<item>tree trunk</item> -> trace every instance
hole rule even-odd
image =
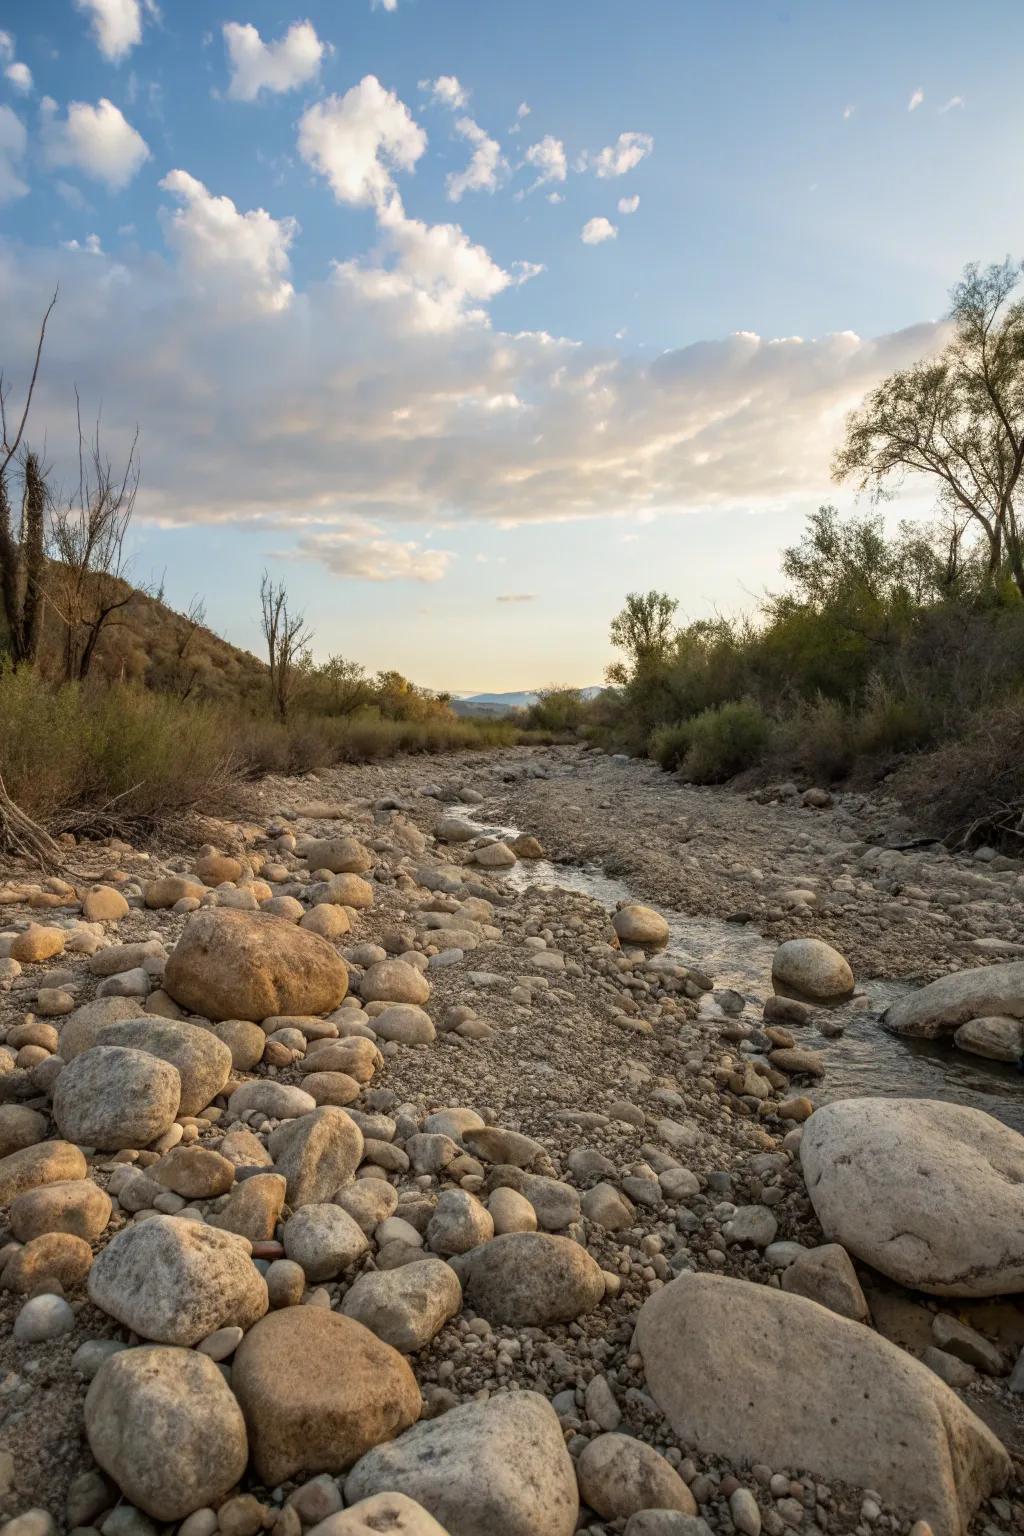
[[[32,663],[35,659],[39,644],[43,603],[42,587],[44,574],[44,536],[46,489],[38,458],[34,453],[28,453],[25,462],[25,513],[23,539],[25,570],[25,588],[23,598],[23,660]]]
[[[10,507],[5,476],[0,473],[0,601],[8,634],[8,646],[15,665],[22,659],[22,630],[19,592],[20,552],[12,536]]]

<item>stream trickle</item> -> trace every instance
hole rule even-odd
[[[830,1017],[845,1028],[841,1037],[825,1039],[811,1030],[799,1031],[799,1042],[822,1052],[828,1067],[823,1083],[803,1091],[816,1103],[858,1096],[914,1097],[944,1100],[982,1109],[1014,1128],[1024,1131],[1024,1073],[1015,1066],[970,1056],[941,1041],[908,1039],[887,1033],[879,1021],[886,1006],[913,989],[907,982],[858,978],[858,994],[848,1003],[829,1010]],[[742,1019],[758,1024],[764,1000],[771,992],[771,968],[775,944],[750,927],[707,917],[688,916],[657,904],[670,927],[666,952],[707,972],[718,989],[732,988],[748,1000]],[[644,897],[594,866],[565,865],[540,860],[520,862],[500,878],[518,891],[532,886],[561,889],[587,895],[611,913],[622,902],[644,902]],[[473,817],[481,832],[510,840],[520,834],[518,827],[488,823]],[[705,999],[701,1014],[710,1023],[725,1018]]]

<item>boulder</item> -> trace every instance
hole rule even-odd
[[[98,1254],[89,1275],[88,1294],[95,1305],[143,1337],[161,1343],[191,1346],[223,1326],[249,1327],[268,1310],[267,1283],[251,1260],[249,1243],[245,1239],[198,1222],[164,1214],[122,1229]]]
[[[199,1026],[206,1029],[227,1046],[231,1054],[233,1068],[238,1071],[247,1072],[253,1070],[261,1060],[266,1046],[266,1034],[257,1024],[246,1020],[230,1019],[216,1022],[199,1021]]]
[[[68,1062],[97,1043],[99,1035],[107,1025],[140,1017],[140,1001],[126,998],[105,997],[95,999],[79,1008],[65,1018],[60,1028],[59,1052],[64,1061]]]
[[[373,886],[359,875],[349,873],[336,875],[329,881],[313,890],[313,900],[316,905],[326,904],[352,908],[358,910],[368,909],[373,906],[374,900]]]
[[[286,1222],[284,1230],[284,1246],[287,1257],[300,1265],[309,1281],[316,1282],[333,1279],[360,1259],[369,1247],[367,1238],[354,1218],[336,1204],[309,1203],[304,1205]]]
[[[402,1492],[421,1505],[453,1536],[573,1536],[580,1505],[573,1464],[564,1444],[559,1420],[548,1401],[537,1393],[526,1391],[458,1405],[439,1417],[415,1426],[391,1444],[379,1446],[359,1460],[344,1484],[347,1503],[381,1492]]]
[[[87,1177],[64,1182],[51,1183],[18,1195],[11,1204],[9,1219],[11,1233],[18,1242],[27,1243],[44,1233],[59,1232],[72,1234],[87,1241],[93,1241],[102,1233],[110,1219],[113,1204],[106,1192]]]
[[[145,1052],[173,1066],[179,1074],[181,1086],[181,1100],[178,1112],[183,1115],[196,1115],[206,1108],[227,1083],[232,1070],[232,1058],[230,1048],[209,1031],[183,1021],[164,1020],[158,1017],[145,1017],[106,1025],[97,1034],[97,1045],[118,1046]]]
[[[371,1496],[346,1510],[333,1514],[313,1527],[306,1536],[378,1536],[382,1531],[391,1536],[450,1536],[423,1507],[399,1493],[388,1492]]]
[[[606,1432],[597,1436],[585,1446],[577,1462],[577,1475],[583,1500],[605,1520],[625,1518],[642,1509],[672,1510],[695,1516],[697,1507],[690,1489],[669,1462],[651,1446],[629,1435]]]
[[[378,1047],[369,1038],[354,1035],[345,1038],[329,1040],[308,1051],[306,1056],[299,1064],[299,1070],[303,1075],[315,1072],[342,1072],[361,1083],[368,1083],[383,1064],[383,1057]]]
[[[178,1112],[181,1089],[180,1075],[172,1065],[143,1051],[116,1046],[98,1045],[82,1053],[64,1067],[57,1079],[53,1095],[53,1116],[59,1131],[68,1141],[108,1151],[144,1147],[170,1129]]]
[[[53,1140],[22,1148],[0,1159],[0,1206],[8,1206],[20,1193],[50,1184],[87,1178],[88,1166],[80,1147],[68,1141]]]
[[[668,941],[669,927],[665,918],[655,910],[640,904],[626,904],[613,914],[612,925],[617,936],[626,943],[647,946],[663,945]]]
[[[799,1151],[809,1195],[826,1236],[900,1284],[937,1295],[977,1297],[1024,1291],[1024,1137],[981,1110],[944,1102],[914,1099],[861,1098],[841,1100],[818,1109],[805,1124]]]
[[[458,1279],[450,1266],[440,1259],[427,1257],[390,1271],[367,1272],[357,1278],[344,1297],[341,1311],[368,1327],[379,1338],[404,1354],[422,1349],[461,1308],[462,1294]]]
[[[231,1115],[238,1118],[257,1111],[275,1120],[286,1120],[309,1114],[317,1107],[313,1096],[297,1086],[266,1078],[244,1082],[230,1095],[229,1104]]]
[[[385,959],[370,965],[363,976],[359,986],[360,995],[365,1002],[381,1002],[420,1005],[426,1002],[430,995],[430,984],[423,972],[407,962],[397,959]]]
[[[12,1153],[40,1143],[46,1137],[48,1126],[46,1116],[25,1106],[14,1104],[1,1104],[0,1109],[0,1159]]]
[[[367,1450],[401,1432],[418,1418],[421,1406],[419,1387],[405,1359],[356,1321],[319,1307],[297,1306],[270,1313],[252,1328],[236,1351],[232,1367],[232,1385],[247,1423],[254,1468],[268,1488],[291,1478],[344,1471]]]
[[[179,900],[201,900],[205,893],[206,887],[199,881],[180,875],[167,875],[146,883],[144,895],[146,907],[152,910],[167,909],[175,906]]]
[[[848,996],[854,989],[854,976],[846,959],[830,945],[821,940],[812,938],[797,938],[785,942],[779,946],[774,955],[772,967],[772,980],[777,987],[798,993],[807,998],[825,1002],[837,1000]]]
[[[272,1171],[247,1177],[233,1189],[227,1201],[218,1212],[209,1216],[208,1222],[211,1226],[240,1235],[252,1243],[273,1239],[284,1204],[287,1186],[284,1178]]]
[[[954,1044],[962,1051],[988,1059],[1016,1063],[1024,1056],[1024,1020],[1007,1016],[990,1016],[972,1019],[960,1026],[954,1033]]]
[[[199,1351],[158,1346],[125,1349],[110,1356],[95,1375],[86,1397],[84,1412],[86,1432],[94,1458],[132,1504],[158,1521],[178,1521],[199,1509],[219,1503],[244,1474],[248,1453],[245,1423],[233,1393],[215,1363]]]
[[[99,884],[89,887],[84,893],[82,899],[83,917],[88,922],[116,922],[127,916],[130,910],[128,902],[120,892],[108,886]]]
[[[782,1271],[781,1284],[783,1290],[817,1302],[840,1315],[859,1322],[870,1322],[869,1308],[849,1255],[841,1245],[833,1243],[803,1251]]]
[[[372,868],[373,858],[369,851],[354,837],[343,836],[329,839],[316,839],[309,842],[303,852],[311,870],[326,870],[333,874],[347,873],[361,875]]]
[[[65,1232],[50,1232],[35,1237],[11,1254],[3,1268],[0,1284],[6,1289],[22,1294],[27,1294],[36,1290],[42,1282],[57,1281],[63,1292],[79,1287],[89,1272],[93,1258],[91,1245],[82,1238]]]
[[[605,1296],[604,1272],[585,1248],[567,1238],[544,1233],[514,1232],[498,1236],[469,1253],[460,1265],[466,1303],[494,1324],[543,1327],[556,1322],[569,1322],[597,1306]]]
[[[690,1273],[651,1295],[640,1311],[632,1348],[643,1357],[648,1391],[668,1419],[679,1441],[699,1454],[808,1473],[825,1483],[839,1481],[874,1490],[909,1521],[927,1520],[937,1536],[961,1536],[979,1504],[1005,1483],[1011,1469],[1008,1454],[992,1432],[925,1366],[875,1332],[799,1297],[762,1285],[715,1275]],[[765,1404],[785,1404],[785,1411],[765,1412]]]
[[[27,928],[12,940],[8,951],[9,957],[21,963],[40,963],[62,952],[65,944],[65,933],[58,928],[30,923]]]
[[[957,972],[939,979],[893,1003],[882,1015],[883,1026],[892,1033],[923,1038],[936,1038],[950,1034],[971,1020],[996,1016],[1024,1019],[1024,961],[1015,961]]]
[[[318,935],[285,920],[262,914],[214,907],[193,914],[168,961],[164,976],[164,988],[177,1003],[213,1021],[234,1018],[258,1022],[274,1014],[324,1014],[338,1005],[347,993],[348,973],[336,951]]]
[[[274,1170],[287,1178],[287,1201],[294,1210],[308,1204],[327,1202],[345,1185],[351,1182],[363,1156],[363,1136],[357,1125],[342,1108],[328,1105],[283,1123],[271,1135],[268,1146],[274,1161]]]
[[[212,1199],[228,1193],[235,1181],[235,1166],[219,1152],[206,1147],[179,1144],[166,1153],[159,1163],[150,1170],[150,1175],[161,1185],[186,1199]]]
[[[513,867],[517,862],[517,856],[507,844],[500,840],[483,845],[478,848],[473,856],[476,864],[485,869],[504,869]]]

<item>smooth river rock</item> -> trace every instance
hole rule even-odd
[[[935,1038],[952,1033],[969,1020],[997,1016],[1024,1018],[1024,960],[959,971],[941,978],[893,1003],[881,1016],[884,1027],[894,1033],[924,1038]]]
[[[170,1129],[180,1108],[181,1080],[176,1068],[144,1051],[124,1047],[99,1045],[92,1047],[67,1064],[56,1080],[53,1097],[53,1116],[59,1131],[68,1141],[108,1151],[144,1147]]]
[[[1024,1290],[1024,1137],[979,1109],[930,1100],[863,1098],[842,1100],[819,1108],[804,1125],[800,1153],[807,1189],[826,1236],[894,1280],[935,1295],[981,1297]]]
[[[774,984],[816,1001],[834,1001],[850,994],[854,987],[854,976],[846,959],[833,947],[821,940],[813,938],[798,938],[783,942],[775,952],[772,967],[772,979]]]
[[[1006,1483],[1011,1466],[1008,1454],[992,1432],[926,1366],[867,1327],[841,1317],[808,1300],[758,1284],[715,1275],[686,1273],[651,1296],[640,1311],[632,1348],[643,1357],[647,1388],[684,1446],[735,1462],[754,1462],[874,1490],[909,1521],[928,1520],[936,1536],[960,1536],[981,1502]]]
[[[466,1254],[456,1267],[463,1279],[465,1302],[492,1323],[517,1327],[538,1326],[570,1321],[594,1309],[604,1297],[605,1283],[601,1268],[587,1250],[569,1238],[538,1232],[510,1232],[494,1238]]]

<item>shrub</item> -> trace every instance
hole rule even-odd
[[[682,766],[683,777],[692,782],[706,784],[723,782],[757,762],[763,754],[770,738],[770,725],[762,709],[753,699],[747,698],[703,711],[685,725],[688,743]]]
[[[681,722],[670,725],[664,725],[657,727],[650,737],[647,752],[667,773],[676,769],[681,765],[691,741],[689,722]]]

